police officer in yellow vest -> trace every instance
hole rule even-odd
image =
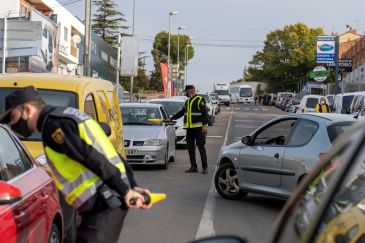
[[[138,187],[128,164],[123,162],[121,158],[99,124],[87,115],[73,108],[47,106],[33,86],[17,90],[6,97],[6,112],[0,119],[1,123],[9,124],[13,130],[22,136],[27,137],[36,132],[42,132],[43,144],[51,174],[55,184],[62,193],[67,203],[73,206],[82,216],[81,224],[78,228],[76,243],[91,242],[117,242],[128,208],[150,208],[144,205],[144,198],[142,192],[149,193],[149,191]]]
[[[184,127],[187,131],[186,138],[190,160],[191,166],[188,170],[184,171],[187,173],[191,173],[198,172],[195,154],[195,141],[197,145],[200,153],[203,168],[202,173],[207,175],[207,168],[208,168],[206,151],[205,149],[206,137],[208,125],[208,114],[205,101],[203,98],[195,93],[195,87],[192,85],[186,85],[185,90],[186,94],[188,98],[185,102],[183,108],[170,118],[173,120],[178,119],[184,115]]]

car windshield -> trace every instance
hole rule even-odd
[[[43,99],[48,105],[65,107],[69,107],[78,108],[77,98],[77,94],[73,92],[53,90],[41,89],[37,89]],[[0,91],[0,115],[5,112],[5,97],[9,94],[18,89],[14,88],[1,88]],[[24,138],[21,135],[17,134],[22,140],[31,141],[40,141],[41,139],[41,134],[39,133],[33,133],[30,137]]]
[[[240,97],[250,97],[252,96],[252,92],[251,88],[240,88]]]
[[[309,108],[315,108],[318,103],[318,98],[308,98],[306,103],[306,107]]]
[[[170,101],[171,100],[167,101],[150,101],[150,103],[159,104],[163,105],[164,106],[166,110],[169,115],[173,115],[175,114],[183,107],[184,103],[185,102]]]
[[[205,94],[197,94],[202,97],[203,97],[206,102],[209,103],[210,102],[210,98],[209,95]]]
[[[161,115],[159,111],[159,108],[155,107],[135,107],[121,106],[121,110],[123,123],[125,125],[151,125],[160,126],[162,125],[161,121],[162,121]]]
[[[227,90],[215,90],[215,93],[218,95],[229,95],[229,91]]]

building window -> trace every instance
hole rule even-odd
[[[66,27],[64,27],[64,41],[67,42],[68,42],[68,28]]]

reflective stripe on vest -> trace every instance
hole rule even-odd
[[[99,177],[80,163],[72,159],[65,154],[55,151],[46,145],[45,151],[53,179],[58,189],[62,192],[65,197],[66,202],[76,208],[78,208],[96,193],[98,188],[102,183]],[[126,170],[124,165],[114,147],[98,123],[92,119],[88,119],[83,122],[79,122],[78,125],[80,137],[84,142],[90,145],[100,153],[102,154],[120,170],[122,179],[127,185],[130,185],[126,174]]]

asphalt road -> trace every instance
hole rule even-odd
[[[148,188],[153,192],[163,192],[167,194],[167,200],[154,205],[153,209],[145,210],[130,210],[124,224],[119,242],[154,242],[162,243],[179,242],[186,243],[198,238],[211,235],[234,234],[246,238],[250,242],[262,242],[269,234],[274,220],[285,201],[276,198],[249,193],[244,199],[235,201],[222,199],[215,191],[212,180],[219,151],[225,142],[229,144],[239,140],[244,136],[262,124],[276,116],[284,113],[273,107],[236,104],[229,107],[222,106],[221,111],[217,116],[214,126],[209,127],[206,147],[208,156],[209,172],[206,176],[200,173],[188,174],[183,172],[190,166],[188,154],[186,149],[177,149],[176,162],[169,163],[168,171],[153,167],[134,167],[136,178],[140,186]],[[200,157],[197,149],[197,158],[200,162]],[[198,161],[199,168],[201,172],[201,165]]]

